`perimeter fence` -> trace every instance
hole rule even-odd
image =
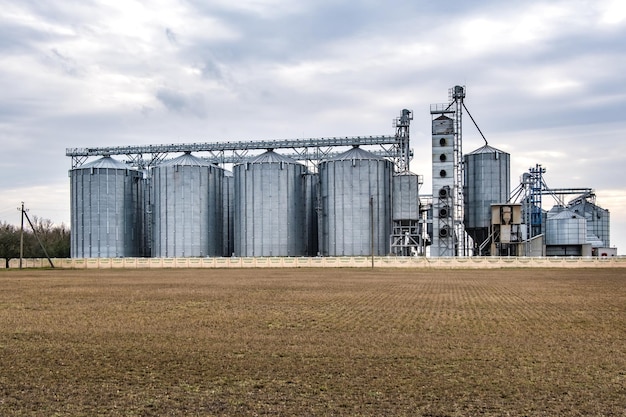
[[[420,268],[459,269],[529,268],[626,268],[626,256],[600,258],[596,257],[441,257],[437,258],[415,257],[364,257],[256,257],[190,258],[74,258],[52,259],[55,268],[72,269],[113,269],[117,268],[136,269],[189,268],[343,268]],[[47,258],[22,259],[22,268],[49,268],[50,264]],[[8,268],[15,269],[20,267],[19,259],[11,259]],[[5,268],[5,263],[0,261],[0,269]]]

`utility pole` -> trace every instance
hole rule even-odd
[[[19,269],[22,269],[23,252],[24,234],[24,217],[25,211],[24,206],[24,202],[21,202],[21,208],[17,209],[21,211],[21,218],[20,239],[20,254],[19,265]]]
[[[374,268],[374,213],[373,200],[373,196],[370,196],[369,207],[370,205],[370,228],[371,260],[371,267]]]
[[[28,211],[24,207],[24,202],[22,202],[21,209],[21,221],[20,244],[20,257],[19,268],[22,269],[23,251],[23,246],[24,224],[24,216],[29,224],[33,232],[33,233],[37,240],[45,255],[49,262],[51,267],[54,268],[54,265],[45,247],[38,234],[34,225],[26,213]],[[20,208],[17,209],[20,210]]]

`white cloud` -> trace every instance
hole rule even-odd
[[[626,4],[621,0],[607,0],[603,1],[594,2],[596,7],[598,7],[600,14],[600,23],[605,25],[612,26],[621,25],[626,22]]]
[[[214,0],[214,5],[227,10],[232,10],[247,14],[252,14],[265,19],[283,17],[302,13],[307,10],[310,6],[307,1],[291,0],[241,0],[237,1],[223,0]]]
[[[25,202],[25,207],[28,211],[29,215],[52,220],[55,224],[59,224],[63,223],[69,226],[70,222],[69,211],[69,178],[66,182],[60,182],[44,185],[34,185],[18,188],[9,188],[3,190],[3,206],[6,206],[0,211],[6,214],[0,217],[0,221],[6,221],[13,224],[19,224],[20,218],[20,214],[18,210],[13,213],[9,210],[9,202],[13,202],[15,207],[20,207],[22,201]]]

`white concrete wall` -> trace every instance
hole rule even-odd
[[[353,267],[368,268],[372,266],[372,257],[288,257],[236,257],[232,258],[122,258],[56,259],[52,260],[56,268],[77,269],[101,269],[124,268],[130,269],[151,268],[285,268],[318,267],[324,268]],[[626,256],[604,258],[588,257],[545,257],[541,258],[521,257],[456,257],[452,258],[398,257],[374,257],[374,266],[385,268],[427,268],[452,269],[534,268],[626,268]],[[23,259],[23,268],[50,268],[48,259]],[[19,268],[19,259],[12,259],[9,264],[10,268]]]

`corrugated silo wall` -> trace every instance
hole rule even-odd
[[[144,172],[143,177],[140,183],[141,211],[141,216],[142,220],[141,227],[141,242],[140,255],[146,257],[150,257],[152,252],[152,242],[153,238],[152,233],[152,225],[153,221],[152,216],[152,210],[153,192],[151,184],[150,172]]]
[[[321,252],[323,256],[365,256],[372,254],[372,229],[370,217],[370,197],[373,197],[374,247],[374,255],[388,255],[391,231],[391,189],[392,163],[386,160],[366,159],[355,159],[353,160],[335,160],[325,161],[320,164],[321,209],[322,209],[320,224],[321,233],[320,240]]]
[[[510,185],[510,156],[506,153],[465,154],[465,215],[466,219],[465,224],[467,228],[490,228],[490,211],[491,204],[504,203],[508,200]]]
[[[305,177],[305,227],[304,231],[307,235],[306,242],[305,255],[312,256],[317,256],[319,252],[318,225],[318,202],[319,180],[319,175],[314,173],[306,173]]]
[[[221,256],[223,252],[223,170],[213,166],[195,165],[169,165],[153,167],[152,180],[154,198],[153,205],[153,257],[194,257]]]
[[[595,235],[602,241],[605,247],[610,247],[610,214],[609,210],[600,207],[583,199],[568,207],[576,213],[585,217],[587,221],[587,231],[588,235]]]
[[[393,215],[392,217],[394,221],[419,221],[419,177],[416,175],[394,175],[392,181],[393,187],[393,191],[392,195],[393,199]]]
[[[89,258],[132,257],[140,255],[141,228],[139,190],[141,174],[135,170],[107,168],[78,168],[70,171],[71,191],[71,258]]]
[[[234,167],[234,252],[236,256],[250,257],[255,256],[302,256],[306,254],[305,209],[305,183],[304,176],[306,168],[302,164],[278,163],[244,163]]]
[[[585,218],[581,216],[577,217],[566,218],[562,217],[552,218],[549,215],[546,221],[545,242],[546,245],[581,245],[587,243],[587,226]]]
[[[234,180],[232,175],[225,175],[223,180],[224,184],[223,189],[224,194],[223,199],[224,204],[223,209],[224,224],[223,229],[223,252],[222,256],[229,257],[234,253]]]
[[[586,222],[582,219],[560,219],[554,220],[548,219],[546,225],[546,245],[581,245],[586,243]]]

